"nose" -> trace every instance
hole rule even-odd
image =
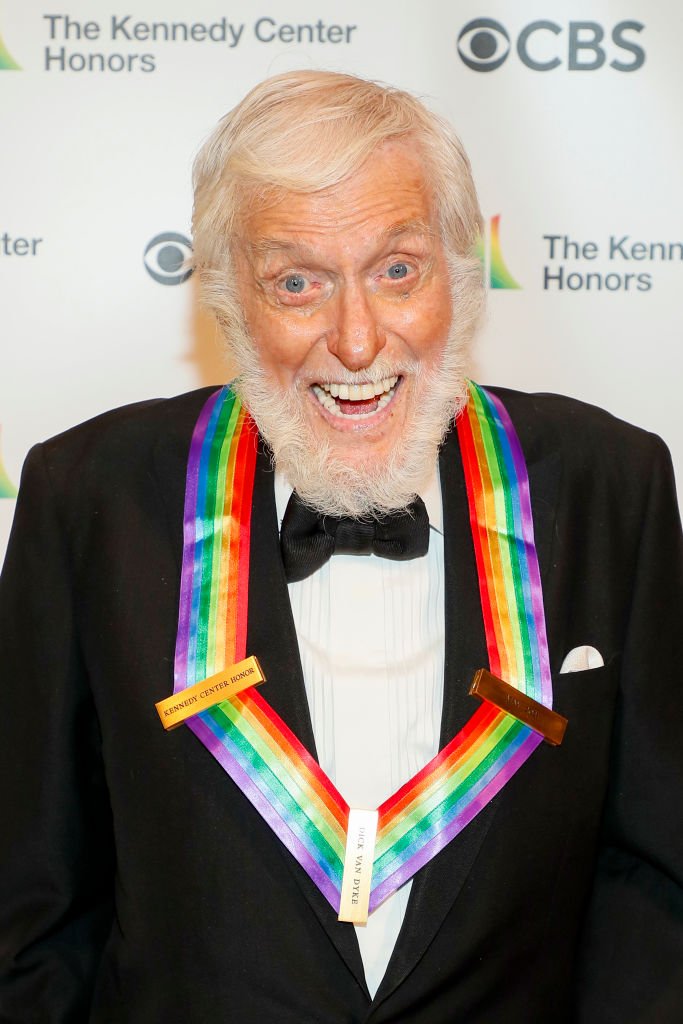
[[[338,358],[348,370],[357,371],[370,366],[386,343],[386,334],[378,323],[369,298],[362,287],[345,286],[341,292],[335,312],[336,322],[327,335],[327,349]]]

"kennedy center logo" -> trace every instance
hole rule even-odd
[[[0,70],[21,70],[20,66],[13,58],[7,49],[0,33]]]
[[[11,481],[4,467],[2,456],[2,449],[0,444],[0,499],[9,498],[15,498],[17,494],[17,489]]]
[[[515,279],[507,267],[502,252],[500,237],[500,228],[501,214],[491,217],[488,235],[489,239],[488,252],[488,268],[487,264],[486,239],[481,239],[478,248],[478,254],[481,260],[485,275],[488,279],[489,287],[495,289],[517,290],[522,287]]]

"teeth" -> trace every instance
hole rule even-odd
[[[318,386],[335,397],[339,397],[354,400],[366,399],[390,390],[394,387],[398,380],[398,376],[393,376],[373,383],[355,384],[351,385],[332,383],[323,383]]]
[[[313,384],[312,389],[321,405],[333,415],[350,419],[361,419],[374,414],[386,406],[393,399],[394,393],[393,389],[398,381],[398,376],[393,376],[379,381],[374,384],[356,384],[350,385],[333,383]],[[359,413],[348,416],[342,413],[335,399],[358,401],[371,399],[378,396],[377,406],[373,413]]]
[[[336,403],[332,397],[318,386],[314,384],[313,390],[319,402],[329,411],[333,413],[339,413]]]

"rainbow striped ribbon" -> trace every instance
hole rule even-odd
[[[184,521],[184,546],[174,688],[176,693],[246,657],[251,503],[256,459],[257,429],[227,386],[209,397],[193,433],[188,464]],[[469,406],[456,422],[466,482],[491,672],[550,707],[552,698],[540,578],[535,550],[527,474],[521,446],[507,413],[497,397],[471,382]],[[248,690],[189,719],[187,724],[220,763],[337,911],[339,907],[349,807],[319,765],[258,691]],[[465,726],[437,756],[380,807],[370,901],[372,911],[450,842],[509,780],[542,741],[537,732],[484,702]]]

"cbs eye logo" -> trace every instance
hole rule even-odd
[[[460,57],[467,67],[477,71],[493,71],[500,67],[507,58],[510,48],[510,38],[508,32],[499,22],[486,18],[478,18],[466,24],[458,35],[457,46]]]
[[[628,20],[617,23],[611,31],[610,42],[606,42],[606,29],[595,21],[570,21],[566,27],[549,20],[538,20],[525,25],[517,35],[515,49],[519,60],[529,69],[535,71],[550,71],[564,64],[568,71],[593,71],[602,67],[608,59],[608,45],[614,55],[608,64],[612,69],[623,72],[637,71],[645,62],[645,51],[628,34],[642,32],[645,26],[640,22]],[[507,29],[499,22],[489,18],[478,18],[466,23],[457,36],[457,48],[460,58],[467,67],[478,72],[491,72],[502,66],[511,52],[512,42]],[[621,59],[625,54],[630,56],[625,60]]]
[[[190,239],[180,233],[166,232],[157,235],[149,241],[145,249],[143,258],[145,267],[150,276],[157,282],[164,285],[179,285],[188,279],[192,272],[191,268],[187,268],[185,264],[192,251]]]

